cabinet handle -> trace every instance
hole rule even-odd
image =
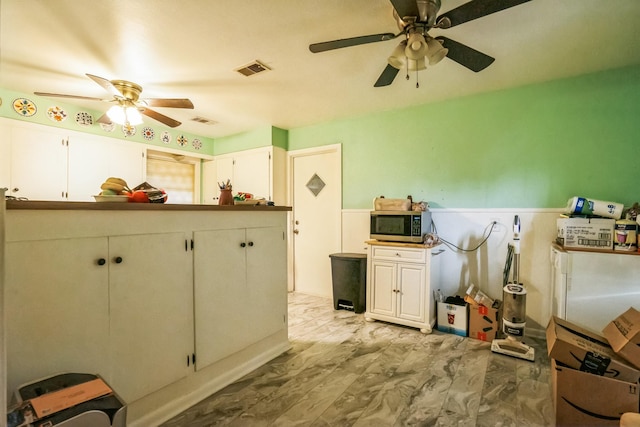
[[[398,257],[402,256],[398,253],[395,254],[397,258]]]
[[[251,247],[255,246],[254,245],[254,242],[251,241],[247,244]]]
[[[246,245],[245,241],[244,243],[243,241],[241,244],[240,242],[240,247],[244,248]]]
[[[101,266],[105,265],[106,261],[104,258],[100,258],[97,260],[97,264],[100,266]]]
[[[120,256],[114,258],[114,262],[118,264],[122,263],[123,260],[122,257],[118,257]]]

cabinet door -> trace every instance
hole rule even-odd
[[[249,309],[245,322],[251,326],[252,338],[254,342],[273,334],[287,326],[287,261],[286,256],[287,250],[284,230],[279,227],[264,227],[262,228],[247,229],[246,237],[247,245],[246,250],[247,268],[247,300]]]
[[[271,195],[271,178],[270,155],[269,151],[259,151],[255,152],[240,153],[234,156],[233,183],[233,188],[234,194],[237,192],[244,192],[251,193],[257,198],[263,198],[270,199]]]
[[[196,370],[199,370],[215,362],[240,350],[250,342],[251,329],[255,326],[247,322],[246,315],[248,311],[245,252],[245,247],[241,246],[245,241],[245,229],[239,229],[198,231],[194,233],[194,282]]]
[[[110,293],[111,372],[110,383],[126,402],[132,402],[144,396],[186,376],[190,369],[188,360],[193,351],[193,306],[191,254],[186,247],[187,239],[183,232],[109,237]]]
[[[143,182],[144,161],[143,150],[138,144],[114,142],[101,139],[74,135],[69,138],[68,153],[69,164],[68,171],[68,199],[72,201],[93,201],[93,195],[99,194],[101,184],[109,177],[118,177],[124,179],[132,188]]]
[[[381,315],[392,316],[396,316],[396,267],[395,263],[390,262],[372,261],[371,270],[371,294],[369,298],[371,306],[370,311]]]
[[[423,322],[426,320],[425,311],[425,281],[426,269],[425,265],[407,264],[398,263],[397,267],[398,283],[397,289],[398,303],[398,317],[418,322]]]
[[[218,182],[225,183],[229,180],[232,184],[234,191],[236,188],[233,173],[233,157],[222,157],[216,159],[215,163],[216,171],[216,186]],[[217,186],[215,203],[217,203],[220,192],[219,190],[219,186]]]
[[[21,127],[13,127],[11,135],[11,148],[12,158],[10,195],[18,197],[26,197],[32,200],[46,200],[57,201],[66,200],[67,184],[67,156],[66,137],[58,133],[36,129],[29,129]]]
[[[109,347],[108,265],[98,265],[98,260],[107,257],[107,238],[71,239],[6,243],[6,279],[5,300],[7,364],[8,389],[13,391],[21,384],[64,371],[97,373],[108,379]]]

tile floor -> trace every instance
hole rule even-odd
[[[292,349],[165,423],[162,427],[250,426],[551,426],[553,414],[550,385],[550,367],[544,340],[526,341],[536,348],[536,363],[492,353],[489,343],[437,332],[425,335],[414,329],[381,322],[366,322],[363,315],[343,310],[334,311],[331,300],[294,293],[289,295],[289,333]]]

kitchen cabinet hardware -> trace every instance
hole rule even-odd
[[[252,241],[251,241],[247,244],[251,247],[255,246],[254,245],[254,242]]]
[[[114,258],[114,262],[118,264],[122,263],[123,259],[124,258],[117,256],[119,257],[116,257]]]
[[[247,243],[244,242],[240,243],[240,247],[244,248],[245,246],[246,248],[246,244]]]
[[[97,264],[100,266],[102,266],[106,264],[106,260],[104,258],[100,258],[97,260]]]

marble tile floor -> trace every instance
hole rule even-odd
[[[527,339],[527,343],[536,348],[536,359],[534,363],[490,352],[490,343],[435,331],[431,334],[423,334],[415,329],[382,322],[366,322],[363,315],[344,310],[334,310],[330,299],[292,293],[289,297],[289,335],[292,346],[290,350],[163,424],[163,427],[247,426],[546,426],[554,424],[550,384],[550,369],[544,339]]]

